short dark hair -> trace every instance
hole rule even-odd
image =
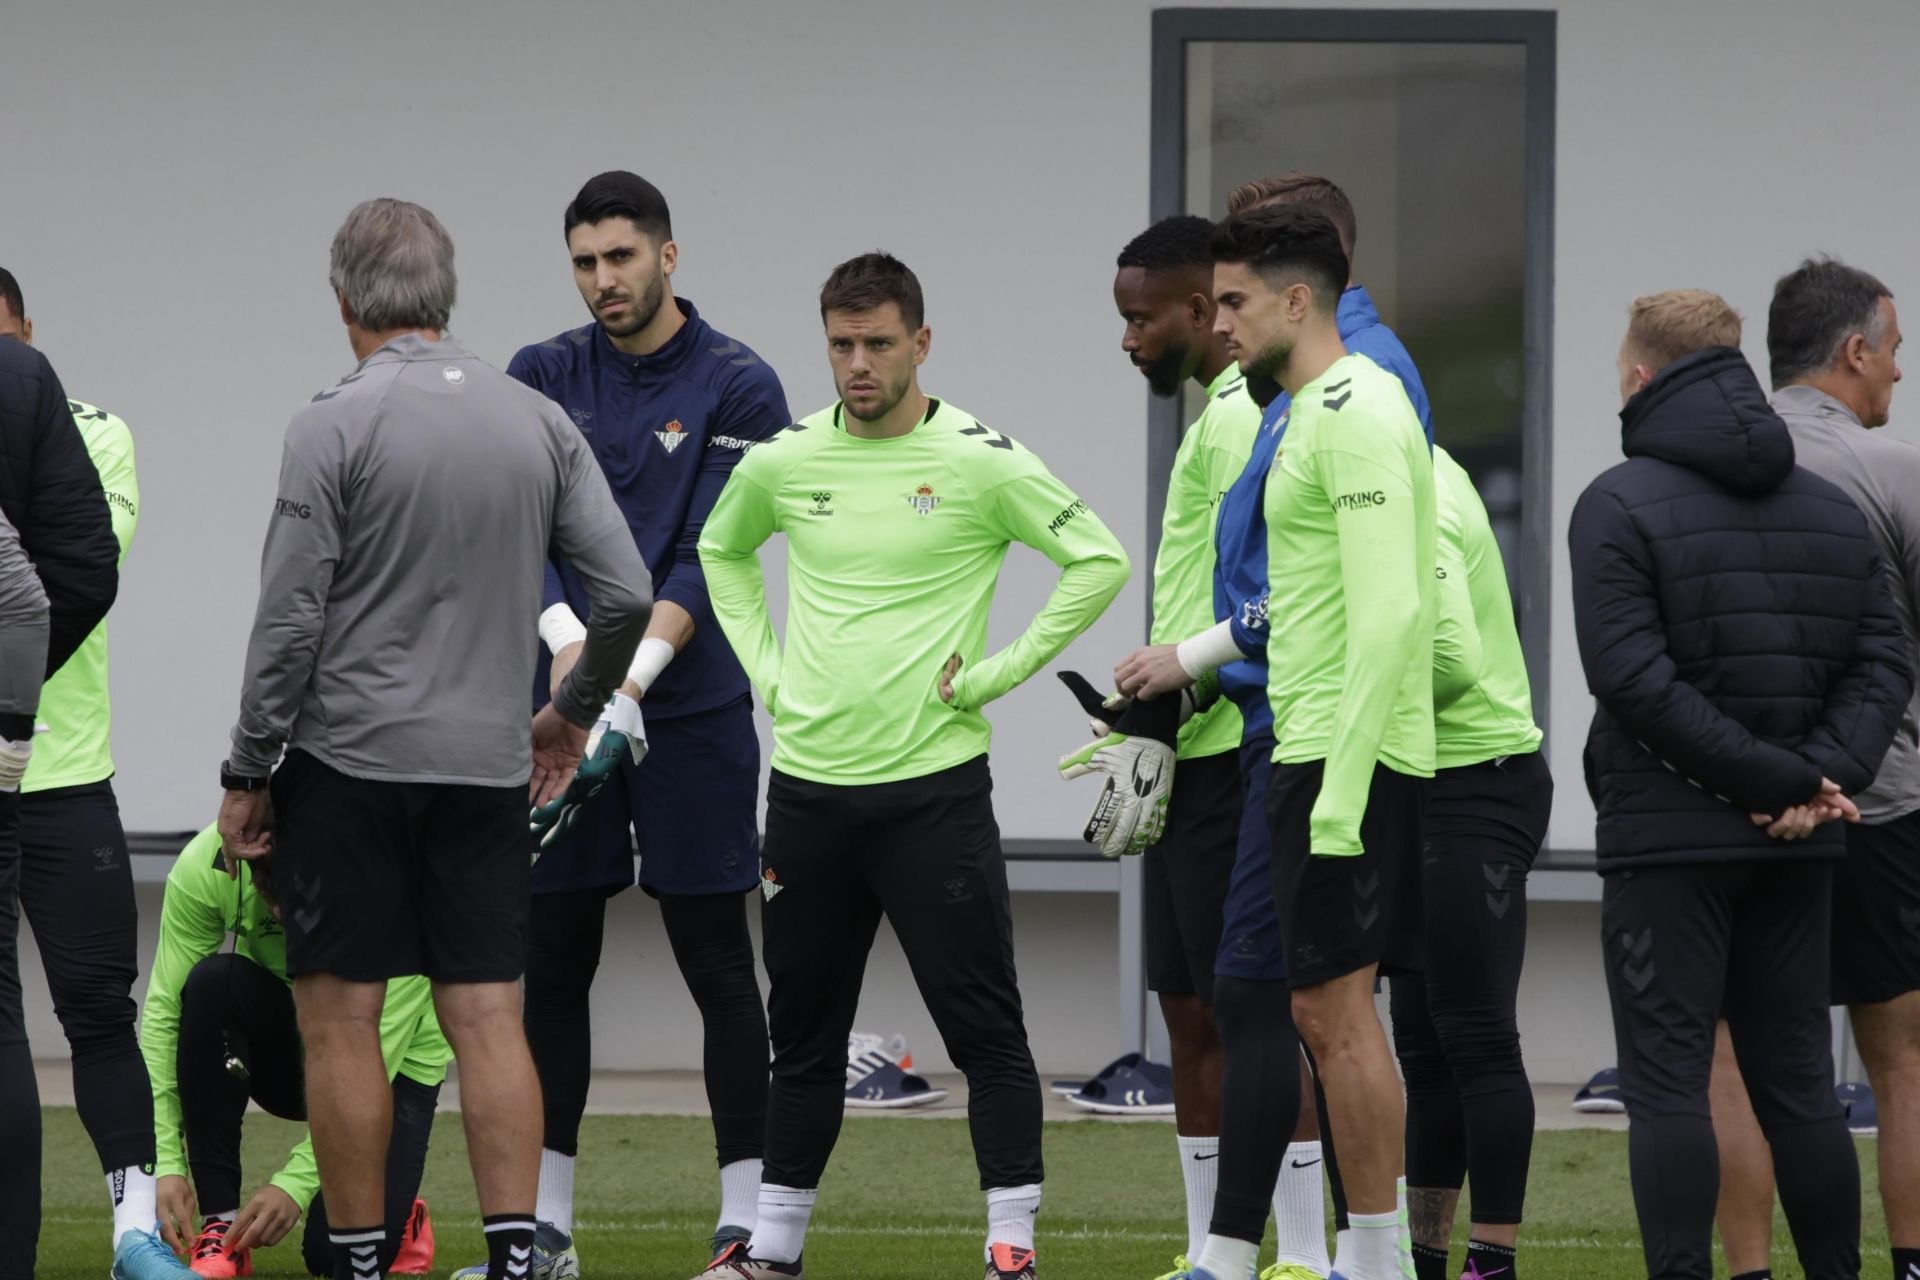
[[[822,319],[831,311],[865,312],[873,310],[890,301],[896,303],[909,332],[917,331],[924,322],[924,301],[920,284],[915,275],[903,262],[883,251],[876,251],[852,258],[835,267],[821,288],[820,303]]]
[[[1350,259],[1357,243],[1357,222],[1351,202],[1342,189],[1329,179],[1299,170],[1292,170],[1248,181],[1235,188],[1228,196],[1227,209],[1229,217],[1273,204],[1297,204],[1316,208],[1331,220],[1339,233],[1344,251]]]
[[[586,182],[565,210],[564,232],[568,237],[575,227],[584,224],[595,224],[613,217],[626,217],[658,247],[672,239],[670,213],[665,197],[651,182],[629,171],[615,170],[601,173]]]
[[[24,319],[25,315],[23,295],[16,278],[9,270],[0,267],[0,302],[4,303],[12,316],[16,319]]]
[[[1349,264],[1334,223],[1309,205],[1266,205],[1225,219],[1213,229],[1210,245],[1213,262],[1246,264],[1271,284],[1307,283],[1312,289],[1319,310],[1334,310],[1348,280]]]
[[[1195,215],[1175,215],[1160,220],[1133,238],[1118,255],[1118,268],[1139,268],[1149,274],[1197,268],[1211,269],[1212,260],[1210,246],[1213,224],[1206,218]]]
[[[1805,376],[1832,367],[1851,335],[1861,333],[1876,352],[1885,336],[1878,299],[1893,297],[1892,291],[1874,276],[1828,257],[1807,260],[1777,282],[1769,309],[1767,337],[1771,381],[1776,389]]]

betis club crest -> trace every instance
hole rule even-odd
[[[669,456],[689,437],[680,421],[676,419],[669,422],[661,429],[654,433]]]
[[[941,498],[937,496],[929,485],[923,484],[906,497],[907,502],[920,515],[929,517],[940,504]]]

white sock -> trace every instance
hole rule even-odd
[[[226,1222],[230,1223],[237,1217],[238,1209],[204,1214],[202,1220],[203,1225],[219,1222]]]
[[[817,1189],[802,1189],[763,1183],[758,1190],[757,1219],[748,1251],[755,1260],[792,1264],[800,1259],[804,1245],[805,1234],[818,1194]]]
[[[1406,1280],[1413,1280],[1415,1273],[1412,1252],[1407,1179],[1402,1175],[1396,1181],[1396,1210],[1397,1216],[1396,1259]]]
[[[127,1231],[154,1232],[157,1222],[157,1179],[153,1173],[138,1166],[128,1166],[105,1175],[112,1208],[112,1240],[116,1244]]]
[[[755,1158],[734,1161],[720,1168],[722,1200],[716,1229],[724,1227],[739,1227],[751,1233],[756,1224],[759,1190],[762,1173],[762,1160]]]
[[[1209,1234],[1192,1259],[1195,1266],[1206,1271],[1217,1280],[1245,1280],[1253,1275],[1256,1268],[1259,1248],[1258,1243]]]
[[[1402,1216],[1398,1211],[1379,1214],[1349,1213],[1352,1232],[1352,1271],[1342,1273],[1349,1280],[1400,1280],[1402,1273],[1399,1267],[1399,1238]]]
[[[1331,1267],[1331,1273],[1336,1273],[1343,1277],[1350,1277],[1353,1264],[1352,1241],[1353,1234],[1351,1226],[1336,1232],[1334,1257]]]
[[[1219,1137],[1215,1136],[1197,1137],[1177,1136],[1183,1180],[1185,1185],[1188,1238],[1187,1257],[1197,1259],[1208,1234],[1218,1182]]]
[[[573,1232],[574,1206],[574,1182],[576,1157],[565,1155],[553,1149],[542,1148],[540,1160],[535,1218],[550,1223],[569,1235]]]
[[[1006,1244],[1022,1250],[1034,1250],[1034,1225],[1041,1199],[1041,1188],[1037,1183],[1017,1187],[989,1189],[986,1193],[988,1228],[986,1245],[989,1250],[994,1243]]]
[[[1324,1276],[1330,1269],[1326,1248],[1326,1229],[1322,1179],[1324,1157],[1322,1143],[1317,1141],[1293,1142],[1287,1148],[1273,1195],[1273,1207],[1278,1248],[1277,1262],[1304,1265]]]

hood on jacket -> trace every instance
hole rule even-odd
[[[1629,457],[1648,456],[1700,473],[1733,493],[1748,496],[1770,493],[1783,482],[1796,464],[1791,436],[1785,422],[1775,413],[1746,359],[1737,348],[1718,346],[1696,352],[1668,365],[1621,409],[1623,452]]]

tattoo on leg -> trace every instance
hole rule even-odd
[[[1408,1187],[1407,1195],[1410,1234],[1414,1242],[1433,1249],[1443,1249],[1448,1246],[1460,1192],[1454,1189]]]

